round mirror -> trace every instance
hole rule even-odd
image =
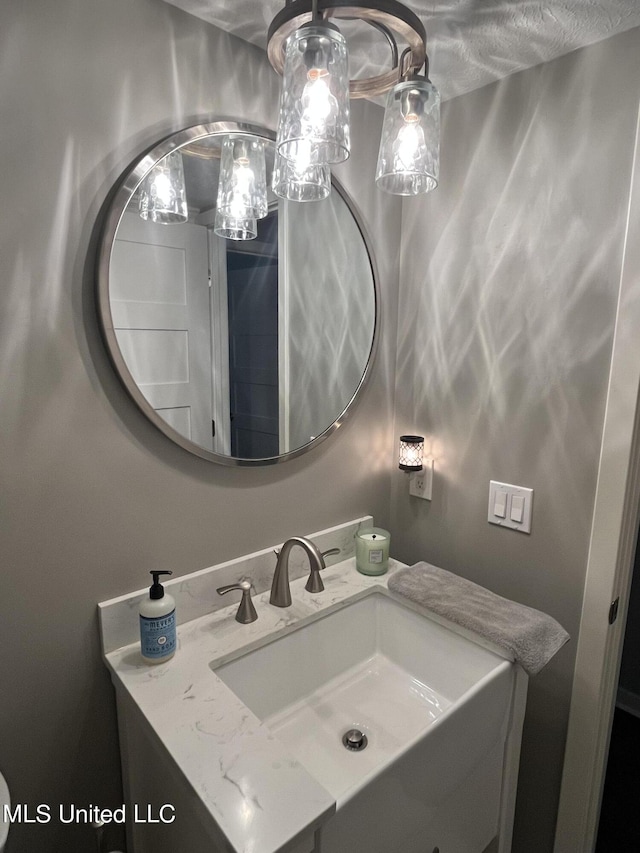
[[[98,290],[100,319],[110,356],[125,387],[146,416],[175,443],[206,459],[232,465],[272,464],[300,454],[331,434],[343,421],[369,373],[376,337],[378,302],[373,260],[360,220],[350,200],[335,179],[323,190],[324,175],[312,177],[294,193],[305,202],[284,199],[279,164],[274,164],[274,133],[252,125],[226,121],[188,128],[163,141],[135,163],[115,193],[107,214],[99,255]]]

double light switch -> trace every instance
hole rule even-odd
[[[531,516],[533,489],[502,483],[495,481],[490,481],[489,505],[488,510],[488,522],[529,534],[531,527]]]

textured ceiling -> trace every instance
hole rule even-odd
[[[640,25],[640,0],[468,0],[408,0],[406,4],[421,18],[427,30],[431,78],[445,100],[470,91],[501,78]],[[283,0],[165,0],[175,6],[265,49],[269,22],[284,5]],[[383,37],[365,25],[340,22],[340,27],[349,40],[352,78],[381,73],[389,67],[389,49]]]

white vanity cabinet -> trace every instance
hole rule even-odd
[[[130,698],[117,689],[117,703],[123,784],[127,813],[127,848],[130,853],[240,853],[227,839],[198,796]],[[315,832],[310,832],[306,836],[283,848],[283,853],[316,853]],[[252,848],[249,842],[242,853],[249,853]],[[212,766],[212,774],[219,773],[219,769]]]
[[[523,705],[526,692],[526,676],[516,669],[510,723],[504,737],[492,746],[462,784],[440,796],[428,762],[419,750],[405,756],[385,774],[339,808],[335,814],[326,818],[321,828],[280,848],[281,853],[386,853],[395,849],[407,853],[503,853],[509,852]],[[129,696],[118,689],[118,713],[124,789],[127,806],[127,842],[130,853],[251,853],[251,844],[244,849],[233,847]],[[160,821],[162,807],[167,822]],[[219,768],[212,766],[212,774],[219,774]]]

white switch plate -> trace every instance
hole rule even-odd
[[[531,525],[533,490],[528,488],[494,481],[490,481],[488,516],[488,522],[526,533],[530,533]],[[512,519],[512,501],[514,496],[522,497],[524,501],[521,522],[517,522]],[[495,513],[496,502],[501,503],[500,498],[504,498],[506,510],[504,518]]]
[[[410,473],[410,484],[409,489],[410,495],[428,500],[432,500],[433,468],[433,459],[429,458],[423,460],[423,468],[421,471]]]

